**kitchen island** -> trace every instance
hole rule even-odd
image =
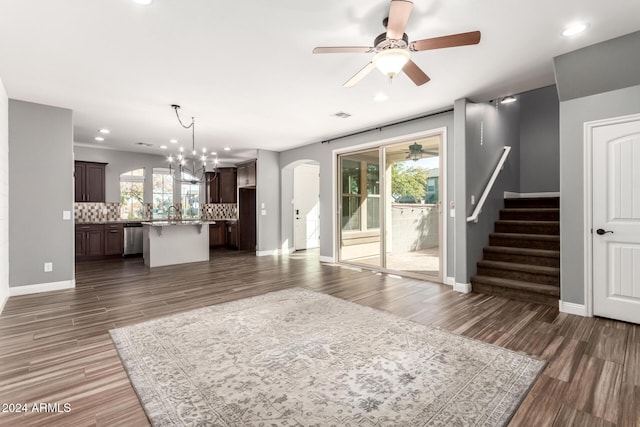
[[[184,221],[164,221],[142,222],[143,228],[143,255],[145,266],[154,267],[204,261],[209,260],[209,224],[215,224],[215,221],[202,221],[186,220]]]

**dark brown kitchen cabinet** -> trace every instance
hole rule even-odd
[[[237,187],[252,187],[256,186],[256,162],[254,161],[249,162],[237,165]]]
[[[94,225],[76,225],[75,234],[75,251],[76,259],[83,259],[104,256],[104,227],[101,223]]]
[[[74,165],[75,193],[75,202],[105,202],[105,177],[106,163],[76,161]]]
[[[226,229],[227,233],[226,238],[226,243],[227,247],[234,249],[238,249],[238,232],[237,221],[226,221]]]
[[[104,234],[105,232],[104,241],[104,255],[110,256],[111,255],[122,255],[124,251],[124,229],[123,224],[106,224],[104,227]]]
[[[236,203],[237,197],[236,174],[237,176],[236,168],[218,168],[216,173],[211,172],[207,173],[209,190],[208,191],[208,203]]]
[[[215,247],[224,246],[226,243],[226,236],[225,221],[216,221],[215,224],[209,224],[209,243],[210,247]]]

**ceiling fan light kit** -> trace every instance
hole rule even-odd
[[[406,0],[391,0],[389,16],[383,20],[383,24],[387,29],[386,33],[381,34],[375,38],[373,47],[359,46],[325,47],[317,47],[313,49],[313,54],[336,53],[375,53],[374,58],[342,86],[345,87],[352,87],[365,77],[374,68],[378,68],[383,74],[391,79],[402,70],[418,87],[426,83],[431,79],[410,58],[412,52],[478,44],[481,37],[480,31],[475,31],[432,38],[410,42],[405,31],[414,2]]]
[[[391,79],[402,70],[405,65],[410,59],[410,55],[407,50],[395,48],[393,49],[383,50],[375,55],[373,59],[373,63],[380,72]]]

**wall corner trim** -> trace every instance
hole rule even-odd
[[[335,263],[335,258],[330,256],[324,256],[320,255],[319,257],[319,261],[325,263]]]
[[[469,283],[463,283],[455,282],[453,285],[453,290],[457,292],[464,293],[470,293],[472,289],[471,284]]]
[[[446,277],[445,280],[445,284],[450,286],[455,287],[455,278],[453,277]]]
[[[566,302],[559,300],[559,311],[564,313],[576,315],[584,317],[588,317],[587,312],[585,305],[581,304]]]
[[[9,287],[9,295],[12,296],[26,295],[31,294],[45,292],[60,290],[71,289],[75,288],[75,279],[71,279],[73,280],[36,284],[32,285]]]

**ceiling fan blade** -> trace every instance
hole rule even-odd
[[[372,47],[365,47],[350,46],[346,47],[317,47],[313,49],[313,54],[337,53],[368,53],[372,52],[376,49]]]
[[[406,27],[413,5],[412,1],[404,0],[392,0],[390,7],[387,26],[387,39],[402,40]]]
[[[372,61],[364,67],[359,71],[345,83],[344,82],[343,87],[352,87],[356,84],[375,68],[375,66]]]
[[[403,71],[418,87],[428,82],[430,79],[411,59],[403,66]]]
[[[420,51],[436,49],[453,47],[477,44],[479,43],[481,36],[480,31],[472,31],[474,32],[469,32],[450,35],[414,41],[415,42],[410,43],[410,50],[415,51]]]

